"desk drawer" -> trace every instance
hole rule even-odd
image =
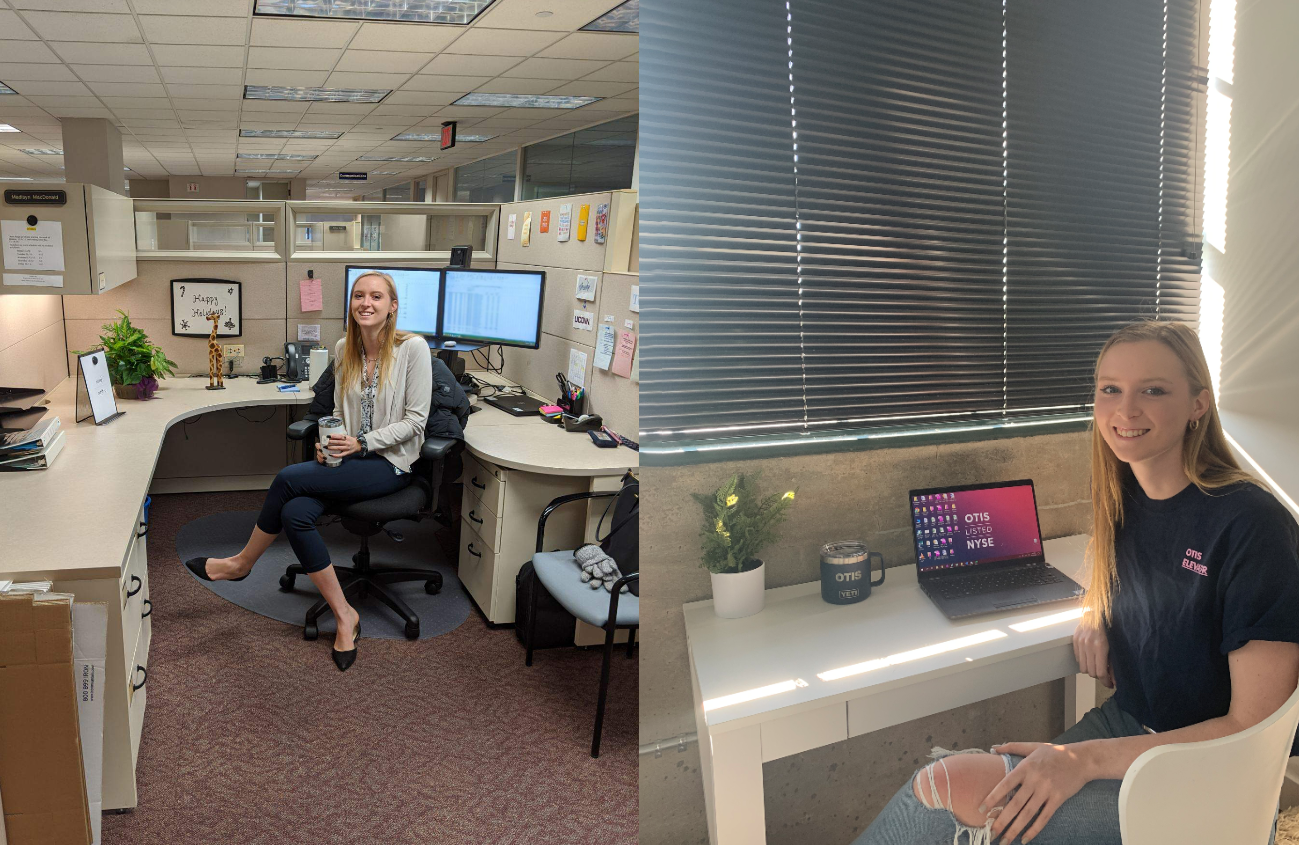
[[[119,585],[119,593],[122,603],[123,642],[129,650],[138,639],[142,617],[146,607],[145,602],[149,594],[146,537],[137,535],[132,541],[124,574]]]
[[[127,684],[130,737],[133,765],[138,758],[138,754],[146,694],[148,657],[151,640],[151,620],[146,618],[140,628],[138,641],[135,646],[134,655],[129,665],[130,669],[127,679]]]
[[[475,532],[473,524],[466,519],[462,519],[458,574],[460,580],[483,612],[490,618],[492,613],[493,580],[497,553]]]
[[[473,492],[490,511],[499,516],[503,516],[504,489],[508,475],[507,471],[501,469],[489,463],[481,462],[466,452],[464,456],[463,482],[465,490]]]
[[[471,523],[473,529],[495,553],[501,551],[501,536],[503,522],[495,512],[485,506],[482,500],[478,497],[470,486],[465,485],[463,491],[461,511],[463,519]]]

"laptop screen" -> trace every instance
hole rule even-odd
[[[1043,555],[1032,481],[1026,480],[995,485],[910,491],[911,508],[918,567],[921,572],[969,567],[980,564],[1039,558]]]

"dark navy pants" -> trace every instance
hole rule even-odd
[[[386,459],[373,453],[363,458],[353,455],[343,457],[341,466],[331,467],[312,460],[288,466],[280,471],[272,483],[256,523],[258,528],[269,534],[287,532],[290,545],[306,572],[315,572],[327,568],[331,562],[327,549],[314,524],[329,503],[362,501],[391,494],[407,486],[413,480],[410,473],[398,474]]]

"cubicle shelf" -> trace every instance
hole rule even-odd
[[[58,191],[66,193],[66,205],[39,205],[13,204],[0,200],[0,219],[22,221],[33,215],[41,221],[61,223],[64,267],[63,272],[5,267],[5,274],[26,273],[61,277],[62,286],[0,284],[0,295],[30,294],[49,295],[96,295],[111,290],[136,277],[135,232],[132,199],[96,186],[78,183],[55,184],[23,186],[22,191]]]

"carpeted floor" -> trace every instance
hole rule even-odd
[[[135,811],[103,816],[103,845],[333,845],[376,843],[418,845],[631,844],[638,836],[637,749],[638,662],[618,655],[614,663],[600,759],[588,756],[601,658],[598,650],[558,649],[539,652],[531,669],[523,666],[523,651],[511,629],[490,630],[477,610],[454,632],[418,642],[361,638],[356,665],[340,674],[330,660],[331,636],[307,643],[299,629],[235,608],[199,585],[174,556],[174,538],[179,527],[206,512],[259,508],[261,493],[217,493],[154,496],[148,550],[153,633],[149,659],[148,700],[138,765],[140,801]]]

